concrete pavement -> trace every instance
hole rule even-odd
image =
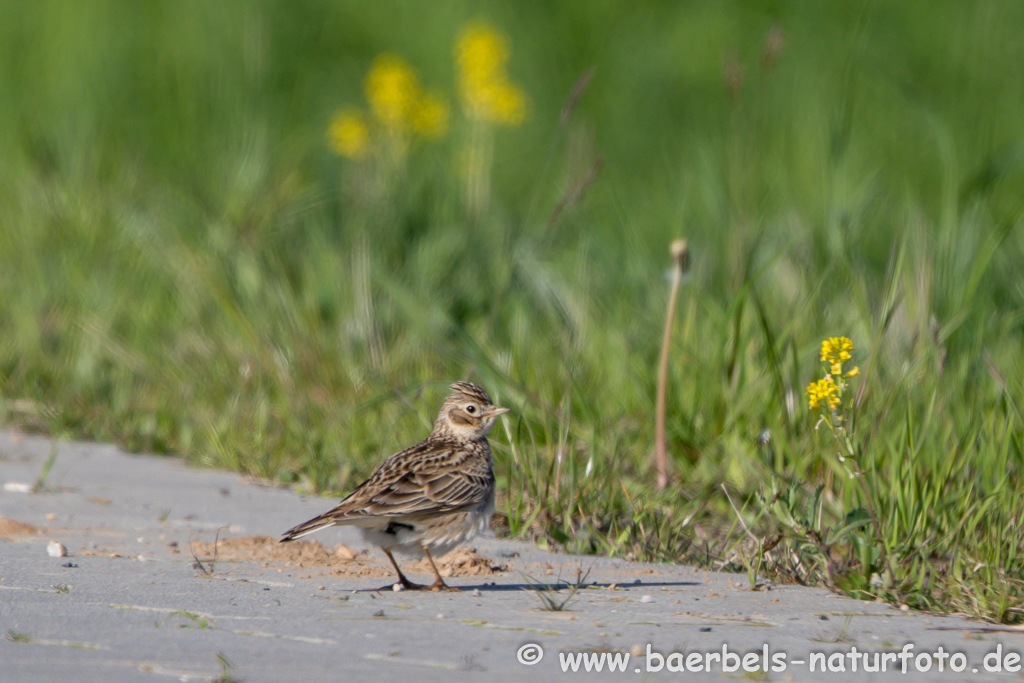
[[[529,544],[486,538],[473,540],[477,553],[453,551],[445,565],[460,593],[422,593],[373,590],[391,582],[390,568],[379,550],[364,551],[351,529],[325,530],[299,545],[278,546],[273,540],[286,529],[331,507],[335,499],[308,497],[255,483],[237,474],[191,468],[178,459],[124,454],[112,446],[61,442],[42,491],[30,492],[52,451],[50,439],[0,433],[0,681],[185,681],[408,680],[413,681],[615,679],[624,680],[677,680],[682,677],[770,680],[1024,680],[1024,667],[1013,673],[1014,656],[1024,656],[1024,632],[984,631],[986,625],[957,618],[922,615],[838,596],[824,590],[785,586],[753,592],[743,575],[714,573],[683,566],[634,564],[622,560],[547,553]],[[561,612],[545,609],[545,601],[565,601],[579,575],[588,573],[584,585]],[[69,557],[49,556],[51,542],[65,545]],[[412,580],[430,581],[422,566],[409,568]],[[888,673],[863,673],[876,657]],[[997,652],[1004,671],[988,672]]]

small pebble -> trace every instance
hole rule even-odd
[[[405,590],[404,586],[400,583],[397,583],[393,584],[392,589],[395,592],[400,592]]]
[[[906,604],[901,604],[900,606],[900,610],[905,612],[908,611],[909,611],[909,606]]]
[[[642,603],[648,603],[653,602],[653,597],[649,595],[644,595],[640,597],[639,601]]]
[[[472,593],[472,596],[475,597],[481,597],[481,593],[479,589],[474,589]]]
[[[323,585],[319,585],[317,590],[320,591],[325,591],[326,589],[327,588]]]
[[[375,617],[383,617],[386,615],[385,614],[384,610],[379,610],[372,615]]]
[[[65,557],[68,555],[66,547],[58,542],[50,541],[47,546],[47,554],[51,557]]]
[[[436,615],[437,620],[438,619],[445,619],[445,614],[441,613],[440,613]]]
[[[33,487],[28,484],[17,482],[6,482],[3,487],[4,490],[8,492],[19,493],[33,493]]]
[[[79,568],[77,567],[80,566],[75,563],[71,562],[67,562],[62,565],[62,567],[67,568]]]
[[[823,621],[829,621],[829,617],[825,615],[820,615],[819,619]]]
[[[347,560],[351,560],[355,558],[358,554],[353,550],[342,544],[338,546],[334,553],[336,557],[340,559]]]
[[[639,645],[636,645],[631,648],[630,653],[632,657],[638,658],[644,656],[646,653],[644,647]]]
[[[701,632],[710,632],[712,631],[712,627],[702,627],[698,630]]]
[[[45,519],[48,521],[55,521],[57,517],[57,515],[56,514],[51,512],[45,515]]]

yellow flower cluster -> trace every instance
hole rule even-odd
[[[830,363],[832,374],[841,374],[842,370],[842,363],[848,360],[852,357],[853,346],[851,341],[845,337],[828,338],[822,342],[821,361]]]
[[[365,92],[371,111],[379,122],[392,131],[402,133],[409,131],[427,137],[438,137],[446,131],[448,110],[440,98],[422,91],[417,77],[410,65],[397,55],[386,53],[375,58],[365,82]]]
[[[824,378],[811,383],[808,387],[807,392],[810,402],[810,408],[819,408],[823,403],[828,405],[829,408],[834,408],[838,406],[840,402],[840,390],[830,375]]]
[[[369,114],[352,107],[341,109],[332,117],[327,136],[331,149],[338,155],[358,160],[364,159],[375,149],[387,149],[402,155],[412,137],[435,138],[442,136],[448,129],[449,110],[445,100],[438,95],[424,91],[414,70],[402,57],[392,53],[383,53],[373,60],[365,79],[364,88]],[[473,23],[464,29],[456,45],[459,93],[467,118],[473,121],[512,126],[520,124],[526,115],[526,96],[507,78],[506,67],[510,53],[507,39],[495,29],[483,23]]]
[[[422,90],[418,77],[410,65],[397,55],[385,53],[375,59],[365,79],[364,89],[369,107],[375,121],[391,135],[404,143],[410,134],[428,138],[440,137],[447,129],[449,108],[440,97]],[[349,107],[341,110],[333,117],[328,130],[328,140],[333,151],[341,156],[359,160],[367,156],[372,141],[371,128],[363,111]]]
[[[829,365],[829,373],[822,379],[811,383],[807,389],[810,408],[818,408],[825,404],[831,409],[835,409],[839,405],[842,394],[846,386],[845,379],[854,377],[860,374],[859,367],[855,366],[843,375],[843,364],[852,358],[854,348],[852,342],[847,337],[834,337],[823,340],[821,348],[821,362]],[[840,377],[838,385],[833,377]]]
[[[478,23],[469,26],[463,31],[456,47],[456,59],[459,69],[459,90],[464,110],[470,119],[491,123],[514,126],[520,124],[525,116],[526,106],[526,96],[509,81],[505,68],[510,54],[507,39],[490,26]]]

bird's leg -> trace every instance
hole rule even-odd
[[[424,590],[429,587],[409,581],[400,569],[390,550],[382,549],[383,551],[391,562],[397,573],[400,585],[407,590]],[[391,586],[385,586],[380,590],[386,590],[391,588]]]
[[[434,572],[436,578],[435,583],[425,588],[435,591],[445,590],[454,592],[460,590],[457,588],[448,586],[443,580],[426,546],[422,546],[423,551]]]

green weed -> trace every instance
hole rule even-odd
[[[555,586],[536,579],[529,575],[524,573],[522,575],[529,586],[528,590],[532,590],[541,602],[543,611],[565,611],[575,598],[577,594],[585,585],[590,572],[589,568],[585,573],[577,569],[577,576],[573,582],[562,582],[557,578]],[[556,586],[560,582],[564,584],[567,592],[564,596],[559,594],[562,588]]]

